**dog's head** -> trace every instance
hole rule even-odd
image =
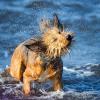
[[[68,50],[71,44],[72,40],[73,37],[71,32],[66,32],[64,31],[64,27],[60,22],[56,14],[55,13],[53,23],[53,27],[50,27],[50,23],[48,21],[44,20],[43,19],[41,23],[43,35],[42,38],[44,43],[47,47],[47,52],[48,56],[53,57],[59,57],[63,55],[68,52]]]

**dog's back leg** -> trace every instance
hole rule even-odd
[[[16,48],[12,56],[11,61],[10,68],[10,72],[11,76],[17,79],[17,80],[21,80],[21,79],[23,75],[23,71],[22,70],[23,68],[21,67],[24,67],[23,64],[22,60],[23,61],[21,49],[23,48],[20,46]]]

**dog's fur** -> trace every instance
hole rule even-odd
[[[72,38],[70,32],[64,32],[63,25],[60,23],[58,18],[56,14],[54,17],[53,23],[54,23],[53,27],[51,27],[49,21],[42,20],[41,25],[42,33],[43,33],[41,37],[35,39],[35,38],[30,39],[20,44],[15,50],[12,56],[11,61],[10,68],[10,72],[11,76],[17,79],[18,80],[22,80],[24,84],[23,89],[25,94],[29,94],[30,92],[30,87],[31,81],[35,81],[40,82],[47,81],[45,80],[49,79],[53,81],[53,88],[56,92],[56,90],[61,90],[63,86],[62,85],[62,78],[63,64],[61,58],[61,56],[68,52],[68,50],[71,44]]]

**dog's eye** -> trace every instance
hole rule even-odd
[[[58,33],[59,34],[61,34],[60,30]]]
[[[54,38],[53,42],[54,40],[54,42],[57,41],[57,38]]]

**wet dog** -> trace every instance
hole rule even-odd
[[[12,56],[11,61],[10,68],[10,72],[11,76],[15,78],[20,81],[23,81],[23,88],[24,92],[26,95],[30,93],[31,87],[31,81],[43,82],[49,79],[53,82],[53,88],[55,91],[60,90],[63,88],[62,81],[63,63],[61,57],[62,56],[69,52],[68,51],[72,41],[72,36],[70,32],[65,32],[64,29],[63,25],[60,22],[57,15],[55,13],[54,18],[52,22],[53,22],[53,26],[51,26],[49,21],[45,20],[42,20],[40,26],[42,27],[40,27],[42,31],[42,36],[41,36],[38,38],[32,38],[20,44],[15,50]]]

